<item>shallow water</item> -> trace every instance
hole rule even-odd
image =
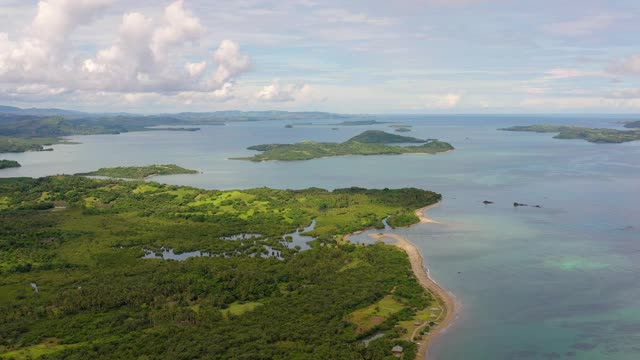
[[[170,163],[198,170],[203,174],[156,177],[155,181],[214,189],[227,189],[266,186],[279,188],[336,187],[356,186],[381,188],[413,186],[443,193],[444,202],[428,214],[443,225],[422,225],[395,231],[413,241],[422,251],[433,278],[456,294],[463,305],[457,322],[435,341],[430,351],[433,359],[640,359],[640,287],[637,280],[640,267],[640,142],[621,144],[593,144],[577,140],[554,140],[551,134],[504,132],[495,129],[512,125],[540,123],[616,127],[617,117],[529,117],[447,116],[417,117],[405,116],[396,120],[413,125],[412,131],[404,135],[450,141],[457,151],[438,155],[350,156],[299,162],[276,162],[254,163],[226,159],[254,154],[245,147],[262,143],[279,143],[305,140],[342,141],[367,129],[394,130],[387,125],[342,127],[335,132],[329,124],[284,128],[284,121],[253,122],[206,127],[197,132],[153,132],[71,137],[81,145],[56,145],[53,152],[2,154],[2,158],[18,160],[23,168],[0,170],[0,176],[35,176],[92,171],[100,167]],[[513,203],[541,204],[542,208],[513,207]],[[490,205],[482,204],[483,199],[496,202]]]

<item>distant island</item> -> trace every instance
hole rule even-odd
[[[411,132],[412,125],[402,124],[392,124],[388,126],[395,129],[395,132]]]
[[[58,138],[28,138],[10,137],[0,136],[0,153],[18,153],[30,151],[51,151],[51,148],[45,148],[45,146],[49,146],[55,144],[71,144],[71,142]]]
[[[627,128],[640,128],[640,120],[636,121],[626,122],[624,126]]]
[[[359,126],[374,125],[387,124],[390,122],[382,122],[375,120],[348,120],[340,123],[335,124],[331,124],[331,125],[344,126]]]
[[[553,138],[560,139],[581,139],[595,143],[619,143],[640,140],[640,130],[621,130],[601,128],[593,128],[574,126],[540,125],[531,125],[529,126],[516,126],[500,129],[506,131],[517,131],[543,133],[559,133]]]
[[[293,128],[295,126],[306,126],[313,125],[313,123],[309,122],[302,122],[298,123],[292,123],[285,125],[285,128]]]
[[[135,167],[122,167],[102,168],[96,171],[76,174],[82,176],[100,176],[113,178],[132,179],[143,179],[154,176],[163,175],[190,174],[197,174],[198,171],[183,168],[173,164],[167,165],[155,165]]]
[[[107,134],[119,134],[128,132],[149,131],[197,131],[201,129],[192,126],[203,125],[211,126],[218,125],[223,125],[227,122],[239,122],[273,120],[284,120],[341,119],[360,118],[364,115],[353,116],[319,112],[254,111],[187,112],[170,114],[143,115],[127,113],[90,113],[60,109],[43,109],[35,108],[25,109],[9,106],[0,106],[0,153],[35,151],[52,151],[44,146],[65,143],[64,136]]]
[[[6,160],[2,159],[4,160],[0,160],[0,169],[13,168],[21,167],[21,166],[17,161],[11,160]]]
[[[306,141],[293,144],[266,144],[251,146],[249,150],[261,151],[262,153],[249,157],[231,158],[235,160],[263,161],[278,160],[285,161],[308,160],[317,158],[348,155],[373,155],[419,153],[433,154],[453,150],[453,145],[433,139],[425,140],[393,134],[375,130],[368,130],[342,143],[335,143]],[[400,146],[386,145],[391,143],[422,143],[422,145],[414,146]]]

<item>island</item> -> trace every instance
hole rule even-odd
[[[428,280],[414,249],[402,249],[381,243],[367,245],[348,242],[346,235],[372,227],[382,229],[384,218],[392,227],[406,226],[420,222],[413,210],[437,203],[442,198],[439,194],[415,188],[373,190],[364,188],[287,190],[263,188],[221,191],[154,183],[55,175],[47,178],[0,178],[0,216],[3,225],[0,258],[0,357],[21,359],[43,357],[50,359],[137,359],[151,357],[197,359],[223,353],[224,358],[375,359],[392,357],[394,349],[402,349],[405,359],[413,359],[424,336],[447,326],[444,321],[438,325],[441,313],[449,313],[435,293],[427,291],[419,284]],[[306,251],[291,245],[284,235],[315,224],[306,234],[314,238]],[[169,250],[181,258],[148,257]],[[54,205],[62,211],[49,211]]]
[[[4,160],[0,160],[0,169],[13,168],[21,167],[21,165],[16,161],[12,160],[8,160],[2,159]]]
[[[504,131],[517,131],[543,133],[559,133],[553,137],[559,139],[580,139],[595,143],[619,143],[640,140],[640,130],[621,130],[602,128],[592,128],[576,126],[538,125],[531,125],[529,126],[516,126],[500,129]]]
[[[624,126],[627,128],[640,128],[640,120],[636,121],[625,122]]]
[[[251,146],[247,149],[263,152],[250,157],[231,158],[235,160],[263,161],[278,160],[285,161],[308,160],[317,158],[348,155],[379,155],[392,154],[396,155],[413,153],[434,154],[454,150],[453,146],[448,143],[432,139],[425,140],[387,133],[382,131],[368,130],[342,143],[317,142],[305,141],[293,144],[267,144]],[[386,145],[391,143],[422,143],[422,145],[410,146],[402,146]]]
[[[134,167],[120,167],[102,168],[97,171],[75,174],[79,176],[100,176],[113,178],[130,179],[145,179],[154,176],[165,175],[188,174],[197,174],[198,171],[183,168],[174,164],[169,164],[167,165],[133,166]]]
[[[375,120],[347,120],[340,123],[335,124],[331,124],[331,125],[336,126],[363,126],[376,125],[387,124],[390,122],[382,122]]]
[[[395,130],[395,132],[411,132],[411,128],[407,127],[397,127]]]

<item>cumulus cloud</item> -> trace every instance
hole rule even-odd
[[[256,94],[256,98],[261,101],[274,102],[289,102],[308,98],[311,94],[311,86],[306,84],[282,84],[276,80],[272,84],[265,86]]]
[[[166,7],[164,15],[166,23],[167,24],[155,30],[152,37],[151,48],[156,58],[162,58],[167,55],[167,49],[173,46],[181,44],[187,41],[196,41],[205,30],[201,24],[199,19],[193,16],[190,12],[185,9],[183,0],[178,0]]]
[[[640,54],[636,54],[626,59],[619,61],[615,62],[609,66],[607,70],[612,73],[616,74],[627,75],[640,75]]]
[[[248,56],[241,53],[239,45],[231,40],[223,40],[210,58],[199,61],[185,61],[181,50],[186,44],[198,42],[205,31],[199,19],[186,8],[183,0],[176,0],[168,5],[159,19],[152,19],[138,12],[131,12],[123,15],[114,41],[111,45],[98,50],[94,55],[79,59],[74,56],[70,36],[78,26],[88,23],[100,14],[112,0],[41,0],[31,24],[18,41],[12,41],[7,33],[0,33],[0,83],[21,86],[37,84],[42,92],[51,92],[64,87],[76,91],[118,92],[125,93],[125,101],[143,98],[136,94],[147,93],[210,92],[214,98],[228,98],[235,79],[249,68],[250,61]],[[209,68],[212,74],[206,79],[205,74]]]
[[[188,74],[192,77],[198,77],[203,73],[206,68],[206,61],[202,61],[204,62],[194,63],[189,63],[185,64],[185,68]]]
[[[235,76],[249,69],[251,63],[249,57],[241,53],[239,45],[231,40],[224,40],[214,53],[214,59],[218,65],[217,69],[213,76],[209,82],[210,87],[220,88],[230,81]]]
[[[22,38],[17,41],[10,41],[8,33],[0,33],[0,81],[7,82],[20,82],[28,79],[41,81],[55,79],[60,75],[60,66],[65,59],[69,44],[69,35],[79,26],[91,22],[98,13],[110,4],[111,0],[43,0],[38,3],[36,15],[28,26]]]

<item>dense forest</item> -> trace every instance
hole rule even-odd
[[[640,140],[640,130],[621,130],[601,128],[593,128],[573,126],[539,125],[532,125],[530,126],[516,126],[500,129],[507,131],[518,131],[542,133],[559,133],[553,137],[559,139],[580,139],[595,143],[619,143]]]
[[[351,188],[330,192],[322,189],[292,190],[254,189],[238,191],[212,191],[147,182],[91,179],[77,176],[62,176],[37,179],[19,178],[0,180],[0,358],[94,359],[383,359],[391,357],[391,348],[399,343],[405,350],[405,358],[412,358],[416,349],[401,323],[409,323],[418,310],[428,307],[432,299],[416,281],[404,252],[384,244],[364,246],[342,241],[342,235],[370,227],[381,227],[385,217],[392,226],[404,226],[418,221],[412,210],[437,202],[441,195],[420,189],[374,190]],[[146,251],[157,251],[169,247],[177,253],[195,250],[207,251],[208,256],[179,261],[142,258]],[[300,251],[283,235],[308,225],[315,219],[316,227],[307,234],[315,237],[310,250]],[[383,329],[386,335],[365,345],[361,339]],[[242,234],[257,234],[250,237],[233,237]]]
[[[378,130],[367,130],[358,135],[351,138],[347,141],[354,141],[362,143],[388,144],[393,143],[423,143],[427,142],[427,140],[406,136],[397,135]]]
[[[305,141],[293,144],[265,144],[248,147],[249,150],[261,151],[263,153],[248,157],[231,158],[235,160],[264,161],[276,160],[285,161],[307,160],[325,157],[351,155],[394,155],[414,153],[434,154],[454,150],[453,146],[448,143],[436,140],[422,140],[415,138],[392,134],[381,131],[374,131],[370,130],[362,133],[342,143]],[[396,143],[398,142],[420,142],[425,144],[413,146],[407,146],[387,145],[387,143]]]

